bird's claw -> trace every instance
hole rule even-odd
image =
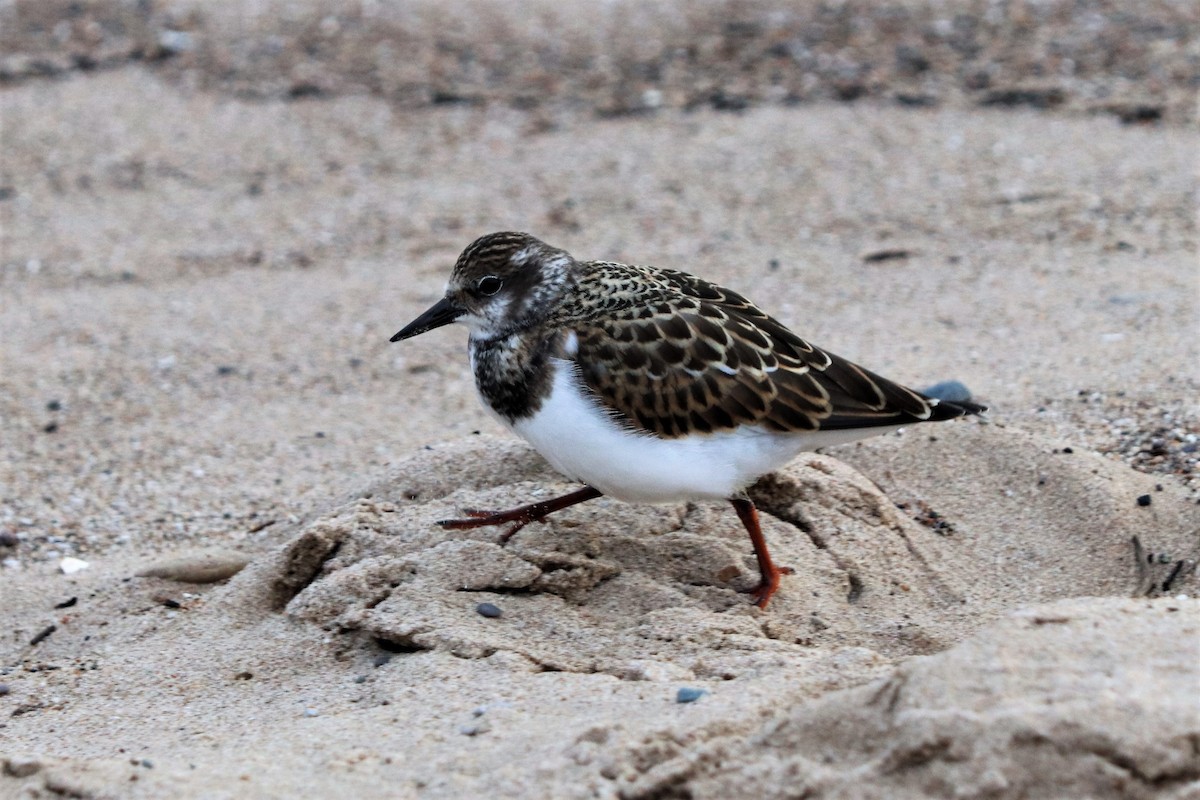
[[[793,575],[795,571],[792,567],[776,566],[773,573],[767,575],[763,575],[758,584],[752,587],[739,591],[750,595],[754,604],[761,609],[765,609],[771,598],[779,588],[781,575]]]

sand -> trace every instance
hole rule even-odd
[[[321,92],[289,92],[265,60],[206,61],[233,23],[189,22],[206,46],[162,62],[115,56],[100,67],[65,67],[49,80],[18,72],[29,52],[5,56],[0,198],[0,795],[103,797],[1066,797],[1193,797],[1200,794],[1200,661],[1198,419],[1197,135],[1176,57],[1195,41],[1178,37],[1139,73],[1095,72],[1085,78],[1165,111],[1145,125],[1090,105],[1076,82],[1061,103],[983,103],[932,58],[933,105],[895,102],[904,76],[878,73],[861,100],[845,104],[824,76],[800,103],[747,89],[740,109],[687,103],[692,79],[665,80],[662,108],[614,111],[567,71],[559,102],[526,109],[494,72],[471,103],[420,102],[355,83],[330,59]],[[924,426],[802,457],[752,488],[775,559],[795,568],[765,612],[739,594],[756,576],[749,543],[728,505],[631,506],[602,498],[525,529],[502,549],[494,531],[447,532],[432,524],[469,506],[506,507],[573,488],[477,407],[459,328],[392,345],[386,339],[436,299],[457,253],[480,233],[524,229],[576,254],[685,268],[743,291],[812,341],[914,387],[959,379],[992,408],[985,419]],[[151,38],[180,27],[186,5],[165,4]],[[1010,59],[996,74],[1024,86]],[[64,575],[66,557],[88,565]]]

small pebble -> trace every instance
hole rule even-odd
[[[57,630],[57,625],[51,624],[43,629],[30,640],[30,646],[36,646],[46,639]]]
[[[24,778],[37,773],[42,769],[43,765],[36,758],[21,756],[13,756],[5,759],[4,769],[5,773],[15,778]]]
[[[962,382],[955,380],[950,380],[937,383],[922,389],[921,393],[929,397],[953,403],[971,401],[972,397],[970,390]]]
[[[499,618],[502,614],[502,610],[497,606],[491,603],[484,602],[478,604],[475,610],[482,616],[489,618]]]
[[[707,690],[698,688],[688,687],[683,687],[678,689],[676,696],[676,702],[681,704],[694,702],[707,693]]]
[[[69,575],[77,573],[88,568],[90,564],[83,560],[72,557],[66,557],[61,560],[59,567],[61,572],[65,575]]]
[[[359,675],[354,678],[354,682],[357,684],[364,684],[367,680],[367,676],[363,675]]]
[[[1151,495],[1145,494],[1138,497],[1136,501],[1138,506],[1142,507],[1146,507],[1151,505],[1152,499]]]
[[[875,263],[893,260],[901,260],[909,258],[917,253],[913,250],[905,248],[882,248],[863,252],[860,256],[865,263]]]
[[[0,697],[8,695],[11,691],[11,690],[8,684],[0,683]]]
[[[374,658],[372,663],[375,668],[379,668],[389,663],[393,655],[389,653],[383,653],[378,655]]]
[[[316,709],[308,708],[303,712],[305,717],[315,717],[319,716],[319,712]]]
[[[458,730],[463,735],[473,737],[491,730],[491,725],[486,721],[480,721],[475,723],[460,726]]]
[[[137,572],[135,577],[148,577],[161,578],[178,582],[203,584],[224,580],[236,574],[250,562],[249,556],[230,550],[213,550],[205,552],[197,552],[159,561]]]
[[[13,533],[6,531],[0,531],[0,547],[15,547],[20,544],[20,539]]]
[[[169,29],[165,29],[160,32],[158,39],[158,43],[162,50],[170,54],[175,54],[189,51],[195,48],[195,39],[191,33]]]

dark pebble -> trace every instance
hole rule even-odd
[[[1066,99],[1066,93],[1064,89],[1057,87],[1004,87],[988,91],[979,102],[984,106],[1003,106],[1007,107],[1026,106],[1041,109],[1052,108],[1062,104]]]
[[[961,382],[956,380],[947,380],[932,385],[921,390],[926,396],[952,403],[969,402],[972,397],[970,390]]]
[[[52,624],[43,629],[30,640],[30,646],[36,646],[46,639],[57,630],[57,626]]]
[[[10,687],[6,684],[0,683],[0,697],[8,695],[11,691]]]
[[[54,433],[58,430],[59,426],[57,422],[53,422],[46,424],[43,428],[44,433]]]
[[[489,618],[499,618],[502,614],[502,610],[497,606],[491,603],[485,602],[477,605],[475,610],[479,615]]]
[[[13,533],[6,531],[0,531],[0,547],[15,547],[20,543],[20,539]]]
[[[392,654],[388,653],[383,653],[378,655],[374,658],[372,663],[375,668],[381,667],[389,663],[392,658]]]
[[[902,106],[917,108],[923,108],[937,106],[939,101],[936,95],[920,93],[897,92],[894,96],[895,101]]]
[[[217,375],[223,377],[232,375],[236,373],[236,367],[228,365],[219,365],[216,370]]]
[[[886,248],[864,253],[861,259],[866,263],[877,263],[886,261],[907,259],[914,255],[914,251],[902,248]]]
[[[1064,447],[1061,452],[1065,454],[1073,454],[1074,450],[1070,447]]]
[[[683,687],[678,689],[676,696],[676,703],[690,703],[695,701],[707,693],[707,690],[703,689],[688,687]]]
[[[55,412],[60,411],[62,408],[61,400],[53,399],[46,403],[46,408],[48,411]]]
[[[367,680],[367,676],[363,675],[359,675],[354,678],[354,682],[357,684],[364,684]]]
[[[54,606],[55,609],[63,609],[72,607],[76,605],[78,601],[77,595],[70,598],[59,603]]]
[[[749,99],[742,95],[735,93],[728,93],[723,90],[719,90],[710,96],[710,103],[715,110],[722,111],[741,111],[745,109],[749,106]]]
[[[1162,106],[1138,104],[1127,105],[1123,104],[1115,104],[1104,109],[1116,115],[1123,124],[1142,124],[1158,122],[1162,119],[1164,110]]]
[[[1145,494],[1138,497],[1136,503],[1137,501],[1138,506],[1144,507],[1151,506],[1152,498],[1150,494]]]

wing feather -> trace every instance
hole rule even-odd
[[[795,432],[902,424],[958,416],[983,409],[973,404],[939,403],[808,343],[739,294],[686,273],[592,261],[594,286],[608,298],[603,313],[588,314],[586,308],[573,309],[571,324],[578,338],[577,360],[584,382],[604,405],[635,428],[667,438],[733,429],[742,425],[759,425],[774,431]]]

